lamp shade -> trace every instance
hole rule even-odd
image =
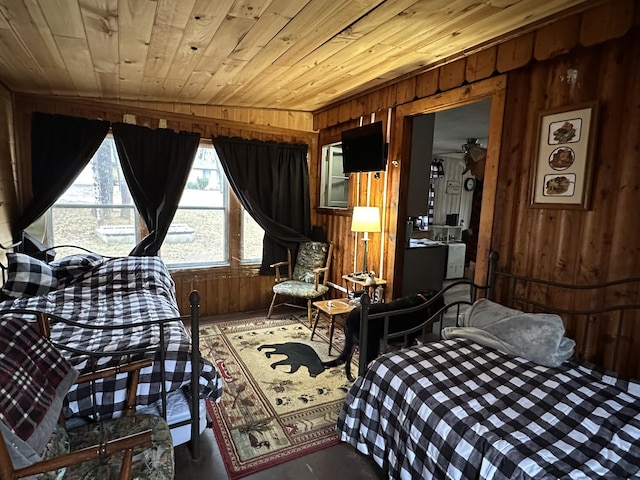
[[[380,209],[377,207],[354,207],[353,212],[351,228],[351,231],[356,232],[381,232]]]

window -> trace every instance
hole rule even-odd
[[[108,256],[123,256],[128,254],[139,240],[139,218],[124,178],[118,159],[114,140],[107,136],[89,163],[63,195],[57,201],[47,213],[45,243],[49,245],[77,245]],[[59,251],[59,255],[65,254]]]
[[[320,207],[331,208],[342,208],[346,209],[348,206],[348,196],[349,176],[343,173],[342,147],[340,142],[322,146],[321,178]]]
[[[259,263],[262,257],[262,240],[265,233],[239,204],[229,186],[212,143],[203,142],[198,149],[191,171],[169,231],[160,251],[160,256],[171,267],[227,266],[235,262],[239,265]],[[47,213],[45,242],[50,245],[77,245],[108,256],[123,256],[128,254],[140,239],[140,226],[141,222],[123,176],[113,138],[108,135],[84,170]],[[57,250],[59,255],[70,253],[63,250]],[[233,221],[241,217],[241,222]]]

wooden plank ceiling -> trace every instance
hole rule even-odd
[[[540,23],[544,18],[595,3],[591,0],[171,0],[0,0],[0,81],[13,92],[98,98],[252,107],[313,111],[401,76],[474,49],[494,39]]]

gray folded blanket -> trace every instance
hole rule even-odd
[[[575,341],[564,336],[565,331],[562,320],[558,315],[546,313],[532,314],[512,309],[485,299],[480,299],[475,302],[466,313],[462,327],[445,327],[442,331],[442,338],[447,339],[458,337],[465,338],[500,351],[525,358],[541,365],[553,367],[560,365],[572,356],[575,345]]]

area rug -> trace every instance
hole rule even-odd
[[[298,318],[291,314],[278,318],[266,319],[263,313],[242,320],[220,321],[200,324],[200,342],[202,355],[215,363],[224,380],[223,394],[219,403],[208,402],[208,410],[213,420],[213,428],[229,477],[235,479],[338,443],[335,427],[338,414],[346,394],[351,385],[344,374],[344,365],[327,369],[321,363],[336,358],[345,340],[340,328],[336,328],[331,356],[328,355],[328,325],[320,323],[312,342],[306,316]],[[357,371],[357,357],[352,370]]]

